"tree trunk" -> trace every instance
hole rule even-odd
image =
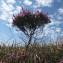
[[[30,44],[31,44],[33,34],[30,34],[29,40],[27,46],[26,44],[26,49],[28,49]]]

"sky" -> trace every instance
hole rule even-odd
[[[47,39],[45,40],[51,41],[49,40],[54,41],[58,39],[58,38],[62,38],[63,36],[63,0],[0,0],[0,43],[2,41],[6,43],[9,41],[11,41],[12,43],[13,40],[18,42],[23,40],[20,39],[21,38],[24,40],[27,40],[23,38],[26,36],[23,34],[24,33],[19,31],[17,32],[15,27],[12,27],[12,23],[13,15],[15,15],[19,13],[20,11],[21,9],[22,11],[22,7],[23,7],[32,11],[36,12],[38,10],[44,12],[46,15],[47,13],[50,18],[51,22],[51,23],[45,26],[42,34],[38,33],[37,32],[37,37],[38,37],[42,40]]]

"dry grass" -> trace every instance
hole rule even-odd
[[[62,61],[63,55],[63,45],[61,44],[57,44],[55,45],[51,44],[47,45],[45,44],[39,45],[41,44],[33,43],[35,44],[31,44],[26,52],[26,47],[21,47],[23,46],[18,47],[17,45],[17,48],[14,44],[14,46],[0,46],[0,63],[59,63],[59,61]]]

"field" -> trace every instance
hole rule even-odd
[[[45,44],[42,44],[42,45],[38,43],[34,43],[33,45],[32,43],[26,51],[26,47],[24,46],[17,46],[13,44],[11,45],[13,46],[6,46],[4,43],[2,47],[0,44],[0,63],[62,63],[63,57],[63,44],[58,43],[54,44],[47,44],[49,45]]]

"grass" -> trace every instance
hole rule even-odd
[[[55,44],[57,45],[51,44],[47,44],[49,45],[43,44],[41,45],[37,43],[33,43],[35,44],[31,44],[26,52],[26,47],[24,46],[25,47],[21,46],[20,47],[18,46],[13,45],[11,46],[7,46],[3,45],[2,47],[0,44],[0,62],[4,63],[2,62],[7,63],[60,63],[58,62],[62,61],[63,57],[63,44]]]

